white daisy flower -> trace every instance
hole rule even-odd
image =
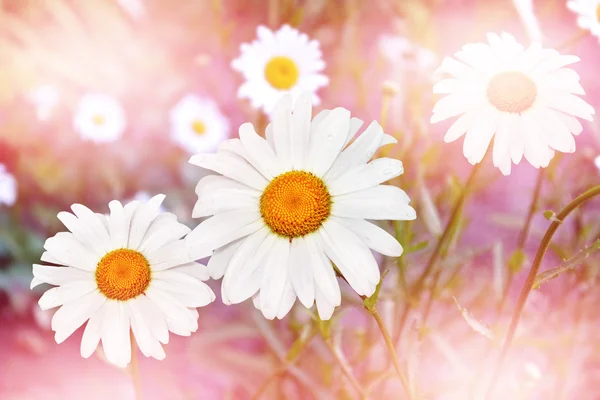
[[[74,215],[63,211],[57,216],[70,231],[60,233],[46,240],[41,260],[58,266],[34,265],[31,288],[45,282],[57,286],[45,292],[38,302],[43,310],[61,306],[53,316],[51,325],[57,343],[61,343],[88,320],[81,342],[81,354],[85,359],[94,352],[101,339],[106,357],[113,364],[124,368],[131,360],[130,327],[141,351],[145,356],[160,359],[166,357],[161,345],[169,342],[169,331],[187,337],[198,328],[196,308],[207,305],[215,299],[215,295],[203,281],[209,277],[206,267],[190,260],[182,238],[190,229],[178,222],[174,214],[158,212],[165,195],[157,195],[144,204],[134,200],[123,207],[119,201],[109,202],[110,216],[95,213],[84,206],[75,203],[72,207]],[[211,255],[209,250],[203,256]]]
[[[170,112],[171,130],[171,135],[173,139],[177,144],[190,153],[209,152],[213,151],[221,141],[228,137],[229,131],[229,122],[220,111],[218,105],[210,99],[200,97],[193,95],[187,95],[176,104]]]
[[[274,32],[262,25],[257,28],[258,39],[249,44],[245,43],[241,45],[241,56],[232,62],[232,67],[243,74],[246,81],[240,87],[238,91],[238,97],[250,99],[253,108],[262,108],[265,113],[270,114],[283,93],[289,92],[295,100],[301,93],[308,92],[312,93],[312,104],[317,105],[320,100],[316,93],[318,89],[327,85],[329,81],[327,77],[320,73],[325,67],[318,41],[309,39],[307,35],[296,30],[285,24],[278,31]]]
[[[45,85],[38,87],[29,94],[29,99],[35,107],[37,117],[41,122],[49,119],[58,102],[59,96],[58,90],[55,86],[49,85]]]
[[[544,49],[536,42],[526,50],[509,34],[503,33],[501,37],[495,34],[488,34],[489,45],[483,43],[467,44],[455,56],[460,62],[447,56],[442,63],[439,71],[449,73],[453,78],[443,80],[434,86],[433,93],[448,94],[434,106],[431,124],[459,115],[444,137],[445,142],[452,142],[466,134],[462,151],[471,164],[480,163],[494,137],[493,162],[505,176],[511,173],[511,161],[517,165],[524,156],[535,168],[546,167],[554,155],[554,150],[570,153],[575,151],[574,135],[581,133],[583,127],[575,117],[591,120],[595,109],[574,94],[583,95],[584,91],[579,82],[578,74],[565,66],[579,61],[579,57],[559,54],[556,50]]]
[[[596,156],[598,157],[595,157],[594,162],[595,165],[598,169],[600,172],[600,156]]]
[[[120,138],[124,131],[126,123],[125,113],[121,105],[115,98],[102,94],[87,94],[81,99],[73,121],[75,130],[80,134],[82,138],[96,142],[109,142],[114,141]]]
[[[567,2],[567,8],[577,14],[577,23],[580,28],[590,31],[590,33],[600,39],[600,0],[571,0]]]
[[[306,93],[298,99],[292,113],[292,97],[287,95],[275,106],[272,123],[266,127],[266,140],[260,137],[249,122],[239,127],[239,138],[223,142],[216,154],[193,155],[189,163],[220,173],[202,178],[196,188],[198,199],[193,211],[194,218],[211,216],[194,229],[186,239],[194,259],[202,255],[195,252],[207,246],[216,250],[208,265],[212,277],[217,279],[223,276],[222,293],[224,304],[236,304],[254,296],[255,303],[267,319],[282,318],[289,312],[297,297],[309,309],[315,301],[321,319],[329,319],[340,302],[340,290],[331,261],[359,295],[370,296],[381,278],[378,265],[370,249],[389,256],[399,256],[403,249],[393,236],[367,220],[413,220],[416,215],[405,192],[397,187],[380,184],[403,173],[402,162],[385,157],[368,163],[380,146],[397,142],[385,133],[376,121],[350,144],[363,122],[356,118],[351,118],[348,110],[341,108],[321,112],[311,120],[311,93]]]
[[[4,164],[0,164],[0,205],[5,204],[3,205],[12,206],[16,202],[17,196],[17,183],[15,177],[9,172]]]

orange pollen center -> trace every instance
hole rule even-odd
[[[100,291],[108,299],[124,301],[135,298],[144,292],[148,287],[151,280],[151,270],[148,260],[140,253],[134,250],[122,248],[110,252],[103,257],[98,264],[95,274],[97,284]]]
[[[332,202],[331,197],[323,181],[311,173],[303,171],[290,171],[278,176],[271,181],[264,191],[260,199],[260,212],[265,223],[275,234],[291,239],[304,236],[317,230],[330,215]]]
[[[535,102],[537,95],[537,88],[532,79],[523,73],[518,71],[506,71],[498,74],[491,79],[487,88],[487,96],[491,104],[501,111],[512,113],[520,113],[529,109]]]
[[[102,115],[97,114],[92,117],[92,120],[95,125],[99,126],[104,124],[105,120],[104,116]]]

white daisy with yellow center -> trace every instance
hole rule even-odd
[[[452,142],[466,134],[462,151],[471,164],[480,163],[494,137],[493,162],[505,176],[511,173],[511,161],[517,165],[523,157],[536,168],[546,167],[554,155],[555,150],[568,153],[575,152],[574,135],[581,133],[582,127],[576,116],[591,121],[595,110],[577,95],[584,94],[577,72],[564,67],[580,60],[577,56],[561,55],[555,50],[544,49],[537,43],[525,50],[510,34],[503,33],[502,36],[488,34],[489,45],[483,43],[467,44],[455,56],[459,61],[449,57],[445,58],[439,70],[452,76],[434,85],[433,93],[448,94],[435,104],[431,124],[456,116],[461,115],[451,126],[444,137],[445,142]]]
[[[321,73],[325,67],[318,41],[309,39],[307,35],[285,25],[275,32],[264,26],[258,26],[257,31],[258,39],[249,44],[241,44],[241,56],[232,62],[232,67],[243,74],[246,81],[241,85],[238,91],[238,97],[249,99],[254,108],[261,108],[266,114],[271,114],[275,105],[284,93],[290,93],[295,100],[301,93],[308,92],[312,94],[311,100],[314,105],[319,104],[319,98],[316,93],[319,88],[326,86],[329,82],[328,78]]]
[[[171,134],[172,139],[181,147],[190,153],[209,152],[214,150],[218,144],[228,137],[229,131],[229,122],[221,112],[218,106],[213,100],[193,95],[187,95],[178,102],[170,112]]]
[[[17,196],[17,183],[15,177],[9,172],[4,164],[0,164],[0,205],[12,206],[16,202]]]
[[[311,94],[307,93],[298,98],[292,113],[292,98],[288,94],[275,106],[272,123],[266,127],[266,140],[260,137],[249,122],[239,127],[239,138],[225,141],[215,154],[202,154],[191,157],[190,163],[220,173],[202,178],[196,188],[198,199],[193,211],[193,218],[209,217],[191,232],[186,239],[192,258],[199,258],[207,245],[215,251],[208,264],[210,275],[216,279],[222,277],[222,297],[225,304],[239,303],[251,297],[267,319],[282,318],[289,312],[297,297],[309,309],[315,301],[321,319],[329,319],[341,300],[339,287],[331,261],[357,293],[366,296],[372,295],[380,279],[378,265],[370,249],[395,258],[402,253],[402,247],[391,234],[367,220],[412,220],[417,216],[409,204],[409,197],[399,187],[381,184],[403,173],[402,163],[395,159],[383,158],[368,162],[379,147],[397,142],[385,133],[376,121],[350,144],[363,123],[344,108],[322,111],[311,121]]]
[[[58,286],[45,292],[39,300],[40,307],[44,310],[60,306],[52,318],[52,329],[57,343],[61,343],[87,321],[81,343],[81,354],[85,359],[94,352],[101,339],[106,357],[113,364],[124,368],[131,360],[130,328],[142,353],[147,357],[162,359],[166,356],[161,345],[169,342],[169,331],[187,337],[198,328],[198,313],[196,309],[214,301],[215,295],[203,281],[209,278],[207,268],[192,261],[182,239],[190,230],[172,214],[158,211],[165,195],[156,195],[145,204],[135,200],[124,206],[118,201],[110,202],[110,216],[95,213],[78,203],[72,206],[73,213],[62,212],[57,215],[70,232],[62,232],[46,240],[41,260],[58,266],[34,265],[32,288],[42,283]],[[202,257],[210,255],[208,250]]]
[[[577,23],[580,28],[590,31],[590,33],[600,39],[600,0],[571,0],[567,2],[567,8],[577,14]]]
[[[73,121],[75,130],[79,133],[82,138],[99,143],[104,142],[111,142],[120,138],[125,130],[126,122],[125,113],[120,103],[114,98],[104,94],[87,94],[81,99]]]

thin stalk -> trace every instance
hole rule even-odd
[[[395,348],[394,343],[387,329],[383,320],[376,307],[375,306],[371,307],[366,307],[375,320],[381,332],[383,337],[391,359],[397,374],[400,379],[404,389],[409,399],[413,400],[413,397],[408,380],[401,367],[399,361]]]
[[[510,326],[504,339],[499,357],[490,383],[487,390],[487,398],[492,391],[496,383],[503,364],[515,334],[521,315],[529,294],[533,287],[535,280],[544,257],[551,242],[553,236],[565,218],[580,206],[589,200],[600,194],[600,185],[592,188],[582,194],[576,198],[561,211],[550,225],[543,238],[538,249],[530,270],[520,294],[513,314]]]
[[[367,399],[365,391],[357,380],[352,373],[351,368],[347,361],[341,352],[340,349],[335,346],[330,338],[325,338],[324,341],[327,347],[334,358],[338,364],[341,368],[342,372],[346,377],[352,386],[359,395],[361,399]]]
[[[450,239],[450,235],[452,228],[456,223],[461,214],[461,211],[467,197],[467,195],[471,190],[479,170],[480,170],[482,163],[478,163],[472,168],[471,173],[454,207],[450,217],[440,238],[434,250],[429,259],[423,272],[415,284],[410,296],[418,299],[424,284],[426,280],[432,272],[439,257],[442,249],[448,239]],[[411,301],[406,301],[397,332],[402,332],[407,319],[409,310],[411,305]]]
[[[540,196],[542,184],[545,177],[545,168],[540,168],[537,179],[532,200],[529,209],[525,222],[518,237],[517,246],[517,251],[523,251],[529,233],[532,220],[538,208],[538,204]],[[509,290],[514,276],[513,270],[509,267],[508,272],[507,280],[503,289],[503,295],[498,308],[498,316],[502,314],[508,295]]]
[[[134,338],[133,333],[130,334],[131,348],[131,359],[130,370],[132,382],[134,387],[135,395],[136,400],[142,400],[142,388],[139,370],[138,353],[137,345]]]

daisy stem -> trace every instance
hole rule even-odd
[[[133,386],[134,384],[135,398],[137,400],[142,400],[142,388],[139,370],[139,365],[137,353],[138,352],[137,345],[134,338],[133,333],[130,334],[131,348],[131,361],[130,370]]]
[[[384,339],[387,348],[397,374],[400,379],[404,389],[409,399],[413,399],[413,395],[411,392],[410,386],[408,380],[401,367],[399,361],[391,335],[387,329],[383,320],[376,307],[372,306],[373,307],[366,307],[369,312],[373,317],[375,319]]]
[[[507,332],[498,358],[492,378],[487,389],[486,399],[490,395],[496,383],[516,330],[524,307],[529,294],[533,287],[537,275],[544,257],[554,235],[564,219],[572,212],[584,203],[600,194],[600,184],[585,192],[576,198],[563,209],[556,217],[550,225],[545,234],[539,246],[525,282],[520,294]]]
[[[516,252],[523,252],[529,232],[532,220],[538,208],[538,203],[541,191],[542,184],[545,177],[545,168],[540,168],[537,179],[531,204],[530,205],[528,213],[523,226],[518,237]],[[500,317],[505,306],[511,284],[514,276],[514,272],[512,268],[508,268],[508,273],[507,280],[503,289],[503,295],[498,308],[498,316]]]
[[[441,254],[444,246],[448,240],[451,240],[451,234],[454,230],[453,228],[458,221],[464,204],[468,194],[470,192],[482,163],[480,162],[473,167],[470,175],[462,191],[461,192],[443,232],[434,250],[429,259],[423,272],[414,285],[412,292],[409,297],[418,299],[423,288],[425,282],[433,270],[437,261]],[[401,315],[398,331],[399,336],[405,325],[412,302],[409,300],[405,304],[402,316]]]
[[[367,398],[366,394],[364,390],[360,384],[356,379],[353,374],[350,366],[345,358],[341,352],[340,348],[335,346],[331,339],[332,338],[325,338],[324,342],[332,355],[338,364],[341,368],[343,374],[344,374],[355,390],[359,395],[362,400]]]

